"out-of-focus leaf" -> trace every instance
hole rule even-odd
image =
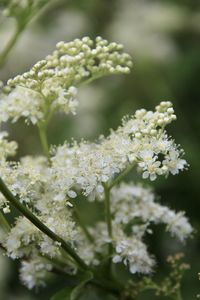
[[[68,288],[65,288],[58,292],[54,295],[52,296],[50,300],[70,300],[70,296],[72,289],[71,287],[66,287]]]
[[[79,300],[119,300],[119,298],[115,296],[104,290],[96,288],[92,286],[88,286],[84,291],[84,293],[80,296]]]
[[[74,300],[78,299],[78,298],[80,295],[86,283],[93,279],[93,274],[90,272],[86,272],[82,274],[82,279],[78,285],[73,289],[71,294],[70,296],[70,300]]]
[[[93,276],[94,275],[90,272],[86,272],[79,275],[79,283],[74,287],[67,287],[59,291],[54,295],[51,298],[51,300],[77,300],[82,292],[84,293],[83,289],[84,289],[85,284],[91,280],[92,280]]]

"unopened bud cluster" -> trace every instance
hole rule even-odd
[[[8,93],[0,97],[0,115],[1,113],[0,121],[5,121],[11,118],[14,122],[21,117],[25,118],[27,122],[38,123],[50,118],[54,112],[59,111],[66,113],[70,112],[75,114],[78,103],[76,98],[77,92],[77,88],[83,83],[97,79],[97,78],[111,74],[117,74],[128,73],[132,64],[130,56],[122,52],[123,46],[116,43],[110,43],[98,36],[95,41],[87,37],[67,43],[63,42],[58,43],[55,51],[44,59],[34,65],[31,70],[8,81],[8,86],[3,89]]]

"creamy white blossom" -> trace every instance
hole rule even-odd
[[[182,157],[183,152],[167,134],[164,128],[168,124],[177,118],[170,102],[162,102],[156,108],[155,112],[143,110],[138,110],[133,117],[125,118],[122,125],[116,131],[112,131],[108,137],[101,136],[96,143],[91,143],[84,141],[80,143],[66,144],[57,148],[52,159],[52,171],[56,179],[54,183],[55,188],[59,191],[67,190],[77,186],[81,188],[86,196],[90,194],[91,199],[95,197],[95,193],[99,194],[103,193],[102,183],[108,182],[113,179],[115,175],[123,171],[131,164],[138,166],[138,172],[143,171],[143,178],[150,178],[150,180],[155,180],[157,176],[162,175],[166,176],[170,173],[175,174],[184,169],[187,165],[186,161],[180,157]]]
[[[156,197],[150,189],[131,183],[119,183],[129,171],[135,171],[144,179],[154,180],[159,176],[176,175],[187,167],[187,162],[182,157],[184,152],[167,133],[165,127],[177,118],[171,102],[162,102],[156,106],[154,112],[143,109],[137,110],[133,116],[123,118],[122,123],[116,130],[110,130],[108,137],[100,136],[95,142],[81,141],[66,142],[62,145],[52,147],[49,152],[44,130],[53,114],[58,111],[75,114],[78,103],[76,99],[77,89],[83,83],[87,83],[104,75],[128,73],[132,63],[129,55],[122,52],[123,46],[116,43],[110,43],[98,36],[95,41],[86,37],[67,43],[59,41],[54,52],[33,66],[31,70],[8,81],[7,86],[3,87],[0,98],[0,123],[9,120],[15,122],[21,117],[38,126],[42,143],[46,151],[46,156],[25,156],[16,161],[8,161],[9,156],[15,155],[17,143],[7,141],[7,133],[0,133],[0,176],[8,187],[18,205],[18,210],[22,204],[29,215],[33,214],[43,225],[37,227],[24,216],[17,217],[12,227],[2,234],[1,243],[10,258],[23,260],[19,276],[28,288],[44,284],[47,275],[57,264],[62,264],[62,272],[72,274],[78,272],[78,265],[91,267],[92,271],[97,267],[109,256],[113,263],[123,263],[132,274],[152,272],[156,259],[148,252],[148,248],[144,241],[145,235],[154,233],[151,224],[164,223],[171,234],[183,242],[192,232],[192,227],[182,211],[178,213],[156,202]],[[75,201],[84,201],[101,200],[105,198],[106,207],[110,205],[110,220],[94,222],[93,227],[83,224]],[[11,209],[8,201],[1,193],[0,206],[4,214],[9,213]],[[45,229],[45,225],[54,234],[51,240]],[[28,2],[23,1],[20,9],[25,9]],[[17,5],[19,1],[11,1]],[[0,221],[6,223],[3,217]]]
[[[8,133],[4,131],[2,132],[0,132],[0,161],[10,156],[14,156],[16,153],[17,147],[17,143],[14,141],[10,141],[12,142],[7,141]]]
[[[45,286],[45,280],[48,273],[49,272],[52,270],[52,265],[44,260],[38,257],[37,257],[27,261],[22,261],[21,267],[20,270],[20,278],[23,283],[30,289],[31,289],[36,286]]]
[[[158,224],[161,223],[166,224],[166,230],[170,232],[172,236],[176,236],[180,241],[184,241],[188,237],[190,236],[193,230],[188,220],[185,216],[183,212],[176,212],[167,207],[155,202],[156,198],[154,194],[151,189],[140,186],[142,185],[126,184],[124,183],[117,187],[112,190],[111,195],[111,206],[114,217],[113,221],[115,225],[116,224],[128,224],[135,219],[139,218],[141,223],[140,226],[143,224],[147,224],[147,227],[143,230],[148,232],[148,226],[152,223]],[[133,225],[133,230],[135,229]]]
[[[115,250],[112,256],[113,263],[124,263],[131,273],[150,273],[155,263],[155,259],[148,251],[144,241],[144,235],[152,233],[151,224],[165,223],[167,231],[183,242],[192,232],[192,228],[187,219],[182,212],[177,213],[170,209],[155,202],[155,197],[152,191],[139,185],[129,184],[122,184],[112,189],[110,201],[111,206],[113,229],[113,237],[108,236],[105,223],[97,223],[93,228],[88,228],[94,238],[94,242],[88,241],[81,229],[73,218],[74,205],[81,192],[87,200],[103,199],[105,184],[109,186],[118,174],[122,174],[128,168],[134,168],[144,178],[154,180],[160,175],[176,174],[187,166],[186,161],[182,158],[183,152],[167,134],[165,126],[176,119],[171,102],[161,102],[154,111],[138,110],[134,116],[124,118],[121,126],[116,131],[112,130],[107,137],[101,136],[95,143],[83,141],[79,143],[75,141],[71,144],[65,144],[54,148],[49,162],[46,157],[40,156],[33,157],[29,156],[23,158],[17,163],[7,162],[3,158],[0,169],[1,175],[13,194],[19,198],[20,202],[29,207],[47,227],[73,247],[84,261],[93,266],[97,266],[100,262],[99,255],[106,255],[107,247],[111,242]],[[32,261],[23,263],[22,274],[30,271],[30,276],[22,280],[30,287],[42,283],[37,280],[37,265],[42,266],[39,255],[46,256],[50,258],[61,258],[60,244],[53,241],[23,217],[19,217],[4,241],[4,245],[7,250],[7,254],[14,259],[19,258],[33,257],[37,256],[37,264]],[[6,199],[1,195],[1,207],[9,213],[9,206]],[[70,259],[66,264],[69,272],[76,272],[76,267]],[[125,228],[132,223],[131,232],[127,233]],[[5,157],[11,152],[4,150]]]
[[[113,263],[118,263],[123,262],[127,267],[131,273],[141,273],[146,274],[151,272],[155,263],[154,257],[147,252],[147,247],[142,240],[143,236],[137,235],[128,236],[119,225],[113,226],[113,235],[112,239],[108,237],[107,229],[105,224],[100,222],[101,223],[97,223],[96,227],[90,230],[95,238],[95,249],[96,253],[100,253],[102,255],[103,252],[106,256],[106,250],[105,245],[112,243],[115,250],[113,254],[112,259]]]
[[[25,218],[24,217],[20,217],[15,224],[15,225],[11,230],[9,234],[10,235],[6,237],[5,246],[7,250],[7,254],[12,258],[14,259],[30,255],[31,252],[34,246],[34,241],[36,244],[39,238],[40,234],[37,228]]]
[[[113,262],[116,263],[123,262],[129,269],[132,274],[136,273],[140,273],[147,274],[151,272],[153,267],[155,263],[153,258],[148,254],[147,250],[147,246],[143,243],[141,239],[134,236],[130,237],[125,236],[122,231],[120,233],[119,229],[115,237],[115,241],[114,241],[116,253],[113,257]]]
[[[155,262],[155,258],[148,252],[146,244],[144,242],[144,235],[153,234],[153,230],[151,227],[151,223],[160,224],[162,223],[166,225],[166,230],[168,231],[182,242],[192,234],[193,229],[183,212],[179,212],[177,213],[169,208],[158,203],[156,203],[156,197],[150,188],[146,188],[141,185],[136,185],[132,183],[122,183],[121,185],[112,189],[110,201],[113,227],[112,238],[108,236],[107,229],[105,223],[99,222],[95,227],[90,229],[92,234],[95,239],[94,243],[95,247],[93,251],[97,253],[104,253],[106,256],[106,250],[105,245],[112,243],[115,249],[112,258],[113,263],[119,263],[123,262],[132,273],[148,273],[152,272]]]
[[[30,255],[38,251],[42,254],[46,254],[51,257],[60,256],[60,244],[53,241],[45,235],[40,231],[29,221],[25,217],[21,217],[17,219],[15,226],[11,230],[7,236],[5,240],[4,244],[7,250],[7,254],[12,258],[15,259]],[[52,231],[61,237],[70,244],[74,245],[78,238],[78,234],[79,229],[75,225],[70,213],[66,208],[65,210],[58,212],[54,210],[50,215],[42,214],[40,211],[40,220]]]

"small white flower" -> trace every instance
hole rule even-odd
[[[71,190],[69,190],[68,193],[67,193],[70,198],[76,198],[77,197],[77,193],[75,191]]]

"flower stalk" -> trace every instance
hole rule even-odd
[[[0,54],[0,67],[2,67],[6,60],[9,54],[15,45],[19,37],[24,29],[24,25],[23,27],[18,25],[17,23],[15,31],[11,38],[8,42],[4,49],[3,50]]]
[[[121,182],[122,179],[132,170],[135,165],[135,161],[134,163],[130,164],[126,169],[115,178],[107,188],[110,190],[116,185]]]
[[[75,219],[81,228],[87,238],[89,242],[93,243],[95,242],[93,237],[90,233],[84,222],[83,222],[81,217],[78,211],[76,206],[75,205],[74,203],[74,215]]]
[[[112,256],[113,250],[112,240],[113,236],[112,229],[112,218],[110,204],[110,190],[103,182],[104,192],[104,196],[105,214],[105,221],[107,225],[108,237],[109,235],[110,242],[108,246],[109,262],[108,266],[109,270],[109,273],[111,273]]]
[[[7,232],[9,232],[11,227],[10,226],[10,225],[7,221],[2,212],[0,210],[0,223],[4,231],[5,230]]]
[[[44,123],[40,124],[39,123],[38,128],[40,139],[40,140],[44,154],[49,158],[49,146],[47,136],[46,129],[46,125],[45,123],[43,124]]]
[[[107,226],[108,234],[111,240],[112,238],[112,219],[110,205],[110,189],[105,185],[107,184],[103,184],[104,188],[104,193],[105,199],[104,197],[105,209],[105,217]]]

